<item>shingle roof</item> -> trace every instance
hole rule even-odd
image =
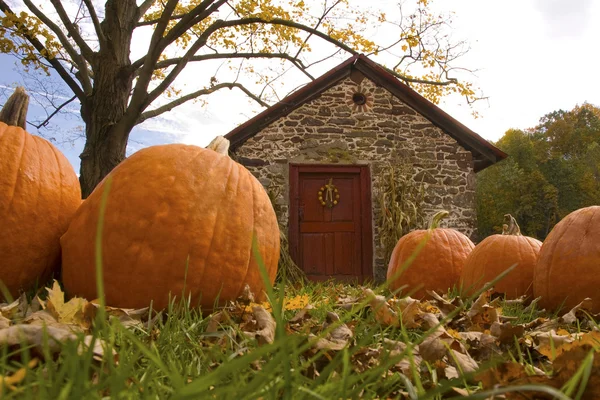
[[[456,140],[462,146],[473,153],[475,173],[507,157],[508,155],[471,130],[405,84],[381,66],[362,54],[358,54],[350,58],[321,76],[239,126],[224,136],[230,141],[230,148],[233,150],[255,135],[271,123],[318,96],[325,91],[350,75],[353,70],[358,70],[366,77],[389,91]]]

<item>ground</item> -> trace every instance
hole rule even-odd
[[[4,343],[0,367],[3,394],[27,398],[201,398],[345,398],[385,399],[390,398],[492,398],[487,393],[508,391],[507,398],[600,398],[600,358],[594,356],[599,348],[600,334],[595,318],[586,311],[588,305],[585,301],[575,309],[556,314],[538,310],[536,303],[522,299],[507,301],[493,297],[491,289],[469,299],[451,293],[435,294],[433,300],[421,301],[396,295],[381,287],[355,286],[331,283],[285,285],[281,284],[269,291],[272,302],[254,303],[248,292],[234,303],[205,316],[189,305],[174,302],[170,308],[159,313],[148,310],[103,309],[93,302],[76,298],[65,302],[59,283],[55,282],[50,286],[1,306],[0,343]],[[55,339],[43,340],[43,331]],[[542,384],[533,393],[530,384]]]

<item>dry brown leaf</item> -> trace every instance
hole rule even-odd
[[[255,301],[255,297],[248,284],[245,284],[241,294],[240,295],[237,299],[237,301],[243,304],[247,304],[254,303]]]
[[[337,326],[333,329],[329,335],[329,338],[334,341],[343,341],[347,343],[353,337],[353,333],[346,324],[342,324]],[[339,317],[336,313],[332,312],[327,312],[327,325],[330,325],[339,321]]]
[[[561,387],[555,382],[551,381],[548,377],[543,374],[528,374],[525,367],[515,362],[505,362],[493,368],[487,369],[476,375],[476,380],[481,381],[484,390],[488,390],[497,387],[501,387],[514,386],[528,384],[542,384],[549,385],[555,388]],[[531,399],[552,399],[550,396],[540,392],[511,392],[506,394],[506,399],[518,399],[522,400]]]
[[[460,298],[455,298],[451,301],[441,296],[434,291],[429,291],[428,289],[427,293],[434,299],[436,303],[436,307],[440,310],[440,312],[444,318],[457,309],[461,304],[454,304],[454,302],[460,303]]]
[[[498,339],[499,342],[503,344],[511,344],[515,342],[515,336],[517,339],[522,337],[525,331],[524,325],[519,325],[513,326],[511,322],[499,323],[501,322],[493,322],[490,328],[490,334]]]
[[[457,340],[453,337],[440,326],[440,329],[426,337],[419,346],[419,352],[423,359],[430,362],[441,360],[446,356],[448,348]]]
[[[571,309],[570,311],[559,318],[558,322],[561,323],[570,325],[576,323],[578,320],[578,313],[581,317],[585,316],[584,311],[591,312],[592,308],[592,298],[585,298],[583,301]]]
[[[0,329],[4,329],[7,328],[11,325],[11,321],[7,318],[2,315],[0,315]]]
[[[44,337],[44,332],[47,332],[47,343],[50,354],[55,354],[59,352],[63,343],[70,340],[74,340],[78,337],[68,330],[50,326],[19,324],[21,325],[14,325],[8,328],[0,330],[0,346],[15,347],[19,347],[23,344],[27,346],[32,346],[32,348],[38,355],[43,355],[42,348]]]
[[[217,332],[224,322],[230,321],[229,314],[225,311],[221,311],[213,314],[209,317],[209,321],[207,327],[205,331],[207,333],[213,333]]]
[[[595,352],[594,357],[592,362],[591,373],[584,393],[582,399],[591,400],[595,400],[600,399],[600,358],[591,344],[584,344],[572,348],[563,352],[555,359],[553,364],[555,372],[553,379],[562,385],[572,378],[587,357],[590,352]]]
[[[26,302],[26,298],[25,294],[23,294],[11,303],[3,305],[0,309],[0,314],[5,317],[11,320],[19,319],[24,315],[22,314],[23,308],[22,304]]]
[[[260,306],[255,306],[252,308],[253,312],[253,316],[256,322],[257,330],[253,332],[248,332],[244,331],[245,335],[256,338],[259,344],[273,343],[275,335],[276,323],[273,317],[264,307]]]
[[[420,320],[423,313],[419,307],[419,301],[415,299],[409,298],[401,299],[400,304],[402,322],[405,328],[410,329],[419,328],[421,325]]]
[[[380,323],[387,326],[399,326],[399,321],[398,314],[393,310],[390,307],[387,303],[385,297],[380,295],[376,295],[372,290],[367,288],[363,290],[363,292],[369,300],[370,307],[372,308],[375,313],[375,319]]]
[[[95,338],[91,335],[84,336],[84,341],[78,347],[78,352],[80,355],[88,350],[93,340],[93,346],[92,350],[93,354],[93,359],[100,362],[106,360],[107,360],[106,353],[107,346],[106,342],[101,339]],[[118,364],[118,357],[117,353],[113,347],[111,350],[111,355],[110,360]]]
[[[312,348],[316,350],[328,350],[337,351],[341,350],[347,346],[348,342],[344,340],[337,340],[333,339],[331,340],[324,338],[318,338],[314,335],[310,333],[309,338],[315,340],[313,339],[317,338],[312,345]]]
[[[475,372],[479,367],[476,361],[466,352],[462,353],[457,351],[453,349],[450,349],[449,355],[448,359],[461,371],[461,374],[466,374]]]
[[[314,309],[314,307],[310,304],[308,304],[302,309],[297,312],[288,322],[291,323],[297,323],[310,318],[310,310]]]
[[[570,335],[566,336],[557,334],[553,329],[549,332],[539,332],[539,331],[530,333],[530,336],[538,343],[534,347],[537,351],[552,361],[560,354],[564,351],[563,346],[574,341],[576,339]]]

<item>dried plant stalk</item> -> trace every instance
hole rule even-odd
[[[425,187],[423,181],[417,182],[413,179],[414,173],[413,167],[408,163],[394,164],[389,162],[384,165],[379,176],[379,191],[377,196],[381,212],[378,220],[379,238],[384,254],[384,259],[388,261],[396,244],[401,237],[412,230],[424,228],[425,220],[423,208],[425,193]]]
[[[282,281],[290,283],[300,282],[304,282],[306,278],[304,271],[294,262],[289,252],[289,241],[280,224],[279,228],[280,232],[280,255],[277,274],[276,281]],[[267,192],[272,204],[275,206],[275,203],[281,192],[281,187],[272,182],[267,189]]]

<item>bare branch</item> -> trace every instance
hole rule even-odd
[[[46,55],[50,54],[45,47],[36,37],[29,33],[29,29],[16,18],[16,24],[19,30],[24,32],[23,36],[26,38],[44,59],[46,59],[49,63],[57,72],[77,97],[83,102],[85,95],[82,89],[58,60]],[[16,15],[14,13],[4,1],[0,0],[0,10],[6,14]]]
[[[82,84],[84,93],[91,93],[92,89],[91,82],[89,78],[87,64],[85,60],[73,47],[58,25],[57,25],[42,12],[29,0],[23,0],[25,4],[34,14],[37,17],[47,26],[52,30],[71,58],[77,65],[80,72],[79,76],[75,75]]]
[[[106,36],[105,36],[101,26],[97,15],[95,9],[91,0],[84,0],[84,2],[90,14],[91,19],[92,19],[95,30],[101,44],[102,43],[106,43]]]
[[[314,80],[314,78],[306,69],[302,61],[286,53],[211,53],[213,54],[198,55],[194,56],[189,59],[189,62],[195,62],[218,59],[225,59],[246,58],[244,59],[257,58],[270,59],[275,58],[284,59],[289,61],[293,64],[309,78],[309,79]],[[169,66],[174,65],[181,61],[181,58],[173,58],[158,62],[156,65],[156,69],[165,68]]]
[[[64,8],[59,0],[50,0],[52,4],[56,10],[63,24],[72,38],[80,49],[83,56],[86,59],[91,63],[92,63],[94,56],[94,52],[83,39],[80,34],[77,28],[69,18]]]
[[[201,96],[210,94],[224,88],[232,89],[237,88],[244,92],[246,95],[254,100],[263,107],[267,107],[270,105],[263,101],[240,83],[234,82],[229,83],[221,83],[208,88],[202,89],[181,97],[167,104],[152,110],[142,113],[136,123],[137,124],[141,123],[148,119],[152,118],[169,111],[176,107]]]
[[[127,113],[132,115],[129,119],[133,120],[133,114],[143,111],[142,105],[146,102],[144,100],[147,96],[147,91],[154,69],[154,67],[163,49],[159,49],[158,44],[161,39],[168,24],[169,19],[173,12],[179,0],[169,0],[165,6],[159,22],[157,24],[151,38],[147,54],[142,58],[143,64],[136,85],[133,91]]]
[[[59,113],[62,108],[74,101],[77,97],[78,96],[73,96],[55,109],[46,119],[39,124],[31,123],[33,122],[28,121],[29,124],[39,129],[46,126],[55,115]]]

